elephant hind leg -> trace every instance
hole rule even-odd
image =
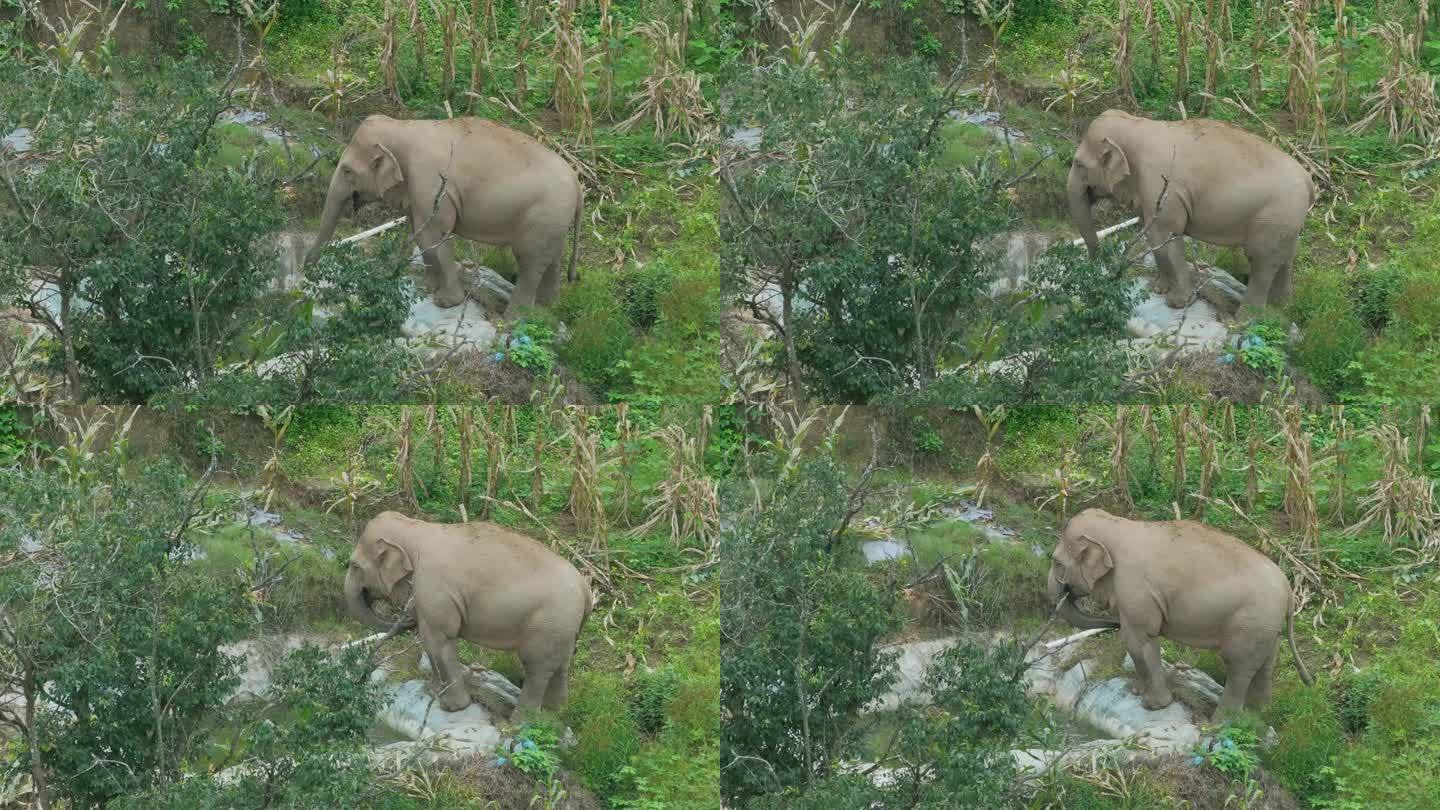
[[[1215,720],[1227,719],[1237,715],[1246,707],[1251,688],[1258,674],[1267,667],[1267,661],[1273,663],[1276,646],[1272,643],[1268,652],[1258,643],[1249,639],[1242,639],[1222,647],[1221,652],[1226,664],[1226,679],[1221,699],[1215,714]]]
[[[1242,306],[1256,312],[1264,309],[1269,302],[1280,303],[1289,298],[1292,289],[1291,271],[1298,241],[1294,238],[1277,242],[1273,239],[1257,237],[1247,244],[1245,251],[1250,265],[1250,273]]]
[[[564,705],[568,697],[568,677],[569,661],[568,659],[552,674],[543,699],[543,707],[548,710],[557,710]]]
[[[540,282],[537,295],[537,302],[543,306],[550,306],[557,297],[561,281],[561,263],[558,259],[546,268]]]
[[[553,265],[557,271],[564,248],[564,240],[545,240],[533,238],[527,238],[515,241],[512,248],[518,267],[518,276],[505,315],[508,319],[516,317],[522,308],[534,306],[537,302],[543,277]]]
[[[518,701],[517,712],[522,715],[539,709],[546,704],[545,698],[557,673],[565,668],[570,648],[560,644],[541,642],[521,649],[519,653],[524,669],[524,681]]]
[[[1264,707],[1270,700],[1273,677],[1273,670],[1277,654],[1273,650],[1265,663],[1256,673],[1252,679],[1245,700],[1246,709],[1258,710]]]

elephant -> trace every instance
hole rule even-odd
[[[566,160],[533,138],[495,122],[472,117],[438,120],[398,120],[382,115],[370,115],[358,126],[333,172],[315,244],[306,254],[307,265],[332,238],[341,209],[348,201],[356,211],[362,203],[377,200],[404,209],[424,259],[436,307],[448,308],[461,304],[466,297],[450,240],[454,235],[490,245],[511,247],[520,271],[504,316],[513,318],[521,307],[551,303],[558,292],[566,231],[571,230],[571,254],[567,276],[574,281],[583,193],[576,173]]]
[[[1292,157],[1261,138],[1233,125],[1215,120],[1154,121],[1112,109],[1099,114],[1085,130],[1070,169],[1067,190],[1071,218],[1094,259],[1100,246],[1090,208],[1097,198],[1111,198],[1133,211],[1140,219],[1148,245],[1154,252],[1159,276],[1154,286],[1172,308],[1185,308],[1195,297],[1197,278],[1185,258],[1182,234],[1212,245],[1243,248],[1251,267],[1242,309],[1263,310],[1268,303],[1283,304],[1291,298],[1293,263],[1300,234],[1318,191],[1308,171]]]
[[[1125,519],[1094,508],[1082,511],[1069,521],[1056,547],[1048,577],[1048,593],[1058,604],[1059,617],[1080,628],[1117,628],[1135,665],[1136,689],[1146,709],[1161,709],[1174,701],[1161,664],[1159,636],[1194,647],[1218,650],[1226,664],[1226,682],[1215,718],[1229,718],[1245,708],[1259,709],[1269,701],[1279,633],[1285,629],[1302,682],[1314,684],[1294,644],[1292,593],[1285,574],[1273,561],[1238,539],[1195,521],[1148,522]],[[1118,614],[1119,621],[1086,613],[1073,603],[1076,595],[1090,595]]]
[[[414,625],[440,680],[439,705],[449,712],[462,710],[472,702],[457,653],[458,638],[488,648],[517,652],[524,668],[524,680],[518,701],[519,712],[557,708],[566,702],[568,672],[580,632],[592,609],[591,583],[572,564],[537,541],[493,523],[442,524],[413,519],[388,510],[370,520],[361,533],[349,561],[344,590],[349,612],[362,622],[381,630]],[[372,602],[378,596],[396,605],[408,606],[409,615],[388,623],[375,613]]]

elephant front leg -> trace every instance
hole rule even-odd
[[[460,268],[453,256],[453,247],[449,238],[439,234],[433,241],[421,241],[422,246],[435,245],[421,251],[426,264],[428,278],[434,287],[433,300],[437,307],[446,308],[457,306],[465,301],[466,294],[460,279]]]
[[[1184,308],[1193,300],[1195,291],[1194,273],[1185,259],[1183,236],[1179,231],[1172,231],[1152,221],[1147,230],[1147,241],[1154,253],[1157,267],[1157,282],[1153,289],[1165,296],[1167,305],[1173,308]]]
[[[461,710],[470,705],[471,699],[466,682],[466,670],[458,659],[457,639],[446,637],[433,631],[422,630],[422,643],[440,682],[438,701],[446,711],[453,712]]]
[[[1122,627],[1122,638],[1135,666],[1136,672],[1136,681],[1144,708],[1152,710],[1161,709],[1173,702],[1173,695],[1167,683],[1160,655],[1158,636],[1153,636],[1132,627]]]

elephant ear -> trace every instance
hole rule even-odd
[[[410,555],[403,547],[383,537],[378,538],[377,568],[380,580],[387,594],[392,593],[398,584],[413,573],[414,569]]]
[[[377,143],[371,158],[371,169],[375,178],[378,191],[382,196],[405,181],[403,172],[393,153],[383,144]]]
[[[1114,561],[1108,549],[1102,544],[1087,535],[1081,535],[1079,539],[1080,548],[1077,564],[1080,574],[1086,584],[1087,590],[1093,590],[1095,583],[1114,569]]]
[[[1127,158],[1123,150],[1109,138],[1105,138],[1099,143],[1098,156],[1099,171],[1106,188],[1113,189],[1130,176],[1130,169]]]

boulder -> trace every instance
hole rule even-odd
[[[220,646],[220,651],[229,655],[244,656],[240,671],[240,683],[226,700],[227,704],[266,699],[271,689],[273,671],[287,655],[308,643],[315,644],[324,643],[319,638],[301,634],[277,634]]]

